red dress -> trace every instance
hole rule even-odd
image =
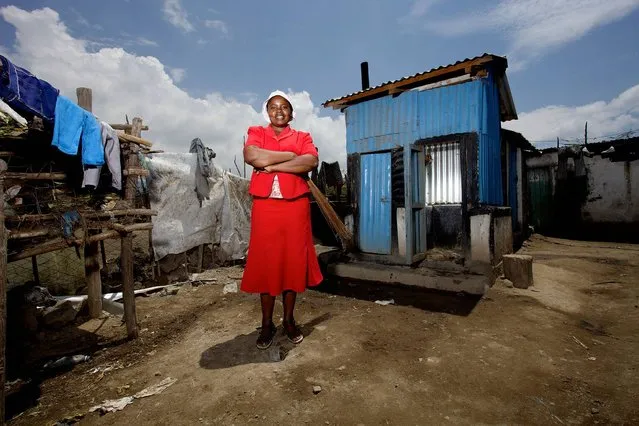
[[[287,173],[267,173],[254,171],[252,175],[249,190],[254,199],[251,216],[251,231],[246,264],[240,290],[251,293],[267,293],[276,296],[287,290],[302,292],[309,286],[318,285],[323,280],[313,242],[310,215],[309,187],[304,178],[299,175]],[[296,131],[288,127],[277,136],[269,125],[268,127],[249,127],[247,145],[253,145],[265,149],[276,151],[290,151],[298,155],[311,154],[317,156],[317,150],[308,133]],[[282,198],[270,198],[275,176],[277,174]]]

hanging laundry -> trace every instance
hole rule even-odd
[[[121,152],[119,139],[116,132],[110,125],[105,122],[100,122],[102,142],[104,149],[104,157],[112,177],[111,186],[117,190],[122,190],[122,177]],[[82,187],[92,186],[94,188],[98,186],[101,170],[101,166],[85,166]]]
[[[53,124],[55,115],[56,102],[59,95],[59,90],[50,85],[49,83],[34,76],[26,69],[16,66],[5,57],[0,54],[0,96],[5,102],[19,113],[26,115],[37,115],[49,124]]]
[[[67,155],[77,155],[80,142],[80,138],[82,138],[82,163],[86,166],[102,166],[104,163],[104,148],[102,142],[102,130],[97,120],[94,115],[83,109],[68,98],[59,94],[56,104],[54,130],[52,144],[54,146]]]
[[[195,175],[195,185],[196,183],[195,191],[201,207],[204,199],[208,200],[210,191],[209,187],[209,183],[207,178],[211,176],[211,171],[212,167],[211,160],[217,156],[212,149],[205,147],[200,138],[196,138],[192,140],[189,151],[191,153],[195,153],[197,158],[197,163]]]

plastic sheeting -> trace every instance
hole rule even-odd
[[[248,192],[249,181],[238,176],[228,173],[217,167],[213,167],[208,178],[209,186],[209,198],[203,200],[201,205],[195,190],[196,184],[197,156],[191,153],[160,153],[146,158],[145,165],[150,171],[148,188],[151,206],[158,214],[152,218],[153,226],[152,236],[155,259],[159,260],[169,254],[178,254],[203,244],[216,244],[225,253],[228,259],[237,260],[244,258],[247,252],[250,230],[250,216],[252,200]]]

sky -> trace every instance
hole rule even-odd
[[[519,118],[502,126],[518,131],[534,143],[560,140],[569,144],[582,141],[586,120],[590,142],[620,135],[639,135],[639,24],[639,0],[366,0],[326,0],[319,2],[283,0],[276,3],[255,1],[137,0],[86,1],[57,0],[21,0],[0,7],[0,53],[60,89],[62,93],[75,100],[75,87],[92,87],[95,115],[112,123],[123,123],[125,115],[142,117],[151,130],[143,134],[160,149],[185,152],[195,136],[216,151],[218,165],[235,170],[234,156],[240,166],[243,138],[249,125],[265,124],[260,112],[263,99],[272,91],[280,88],[291,95],[297,113],[294,128],[311,132],[323,160],[345,162],[345,124],[343,114],[321,107],[323,101],[360,90],[359,63],[368,60],[372,86],[487,52],[508,57],[508,76]]]

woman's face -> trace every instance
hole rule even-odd
[[[275,96],[270,99],[267,105],[267,112],[270,119],[272,125],[278,127],[285,127],[291,121],[292,117],[292,108],[287,100],[280,96]]]

